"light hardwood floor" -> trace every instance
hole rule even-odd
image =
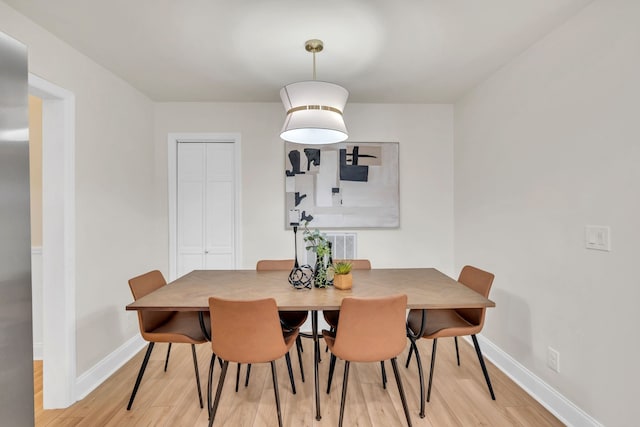
[[[70,426],[207,426],[207,410],[199,407],[189,345],[173,345],[167,373],[162,370],[167,346],[158,344],[155,348],[131,411],[127,411],[126,406],[145,351],[138,354],[84,399],[64,410],[42,410],[42,362],[34,362],[36,422],[37,427]],[[419,418],[419,382],[414,358],[408,370],[404,366],[408,349],[398,358],[400,370],[414,426],[560,426],[564,425],[491,364],[487,362],[497,401],[491,400],[473,347],[460,339],[461,367],[456,366],[453,339],[440,339],[431,399],[426,408],[426,419]],[[338,360],[330,395],[325,394],[329,355],[323,352],[320,368],[322,420],[315,421],[311,340],[303,339],[306,382],[301,382],[294,348],[291,355],[298,394],[292,395],[284,360],[277,361],[278,379],[284,426],[336,426],[338,421],[343,369],[343,363]],[[379,363],[361,364],[352,363],[350,374],[344,426],[405,426],[406,422],[390,363],[387,363],[387,391],[381,387]],[[214,426],[278,426],[269,364],[253,365],[249,386],[234,393],[236,365],[230,365]],[[211,353],[209,344],[199,345],[197,351],[205,402],[207,373]],[[426,371],[430,362],[431,341],[419,340],[419,346]],[[216,363],[215,388],[220,369]]]

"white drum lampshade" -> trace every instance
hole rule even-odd
[[[289,84],[281,89],[280,95],[287,114],[280,136],[283,140],[296,143],[313,144],[327,144],[341,142],[349,138],[343,117],[343,110],[346,104],[349,93],[346,89],[336,84],[314,80]]]

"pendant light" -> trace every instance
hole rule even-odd
[[[315,39],[305,42],[305,49],[313,54],[313,80],[294,83],[284,86],[279,93],[287,113],[280,136],[283,140],[296,143],[309,144],[329,144],[345,141],[348,137],[347,131],[343,117],[343,111],[349,94],[346,89],[336,84],[316,80],[316,53],[323,51],[323,41]]]

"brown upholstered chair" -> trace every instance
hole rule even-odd
[[[191,344],[198,393],[201,409],[203,405],[195,346],[195,344],[201,344],[207,341],[201,328],[197,312],[155,311],[138,311],[139,326],[141,335],[149,344],[136,380],[127,408],[130,411],[155,343],[169,343],[164,369],[166,371],[172,343],[186,343]],[[129,285],[135,301],[136,300],[166,285],[166,281],[160,271],[154,270],[129,280]]]
[[[430,396],[438,338],[449,337],[454,337],[458,365],[460,365],[457,337],[471,335],[477,355],[492,399],[495,400],[493,389],[476,336],[482,329],[484,323],[486,308],[469,309],[440,309],[427,311],[422,338],[433,339],[431,362],[426,402],[430,401]],[[493,274],[471,266],[465,266],[461,271],[458,281],[483,296],[488,297],[494,278]],[[411,342],[411,349],[407,359],[406,366],[408,367],[412,353],[415,352],[419,370],[421,389],[422,395],[424,389],[423,378],[420,358],[415,341],[420,338],[418,335],[422,325],[422,310],[410,310],[407,323],[409,335]],[[424,397],[421,395],[421,415],[424,415]]]
[[[263,363],[270,362],[271,367],[279,426],[282,426],[282,420],[279,397],[275,360],[287,355],[290,349],[298,335],[298,330],[282,331],[276,303],[273,298],[249,301],[234,301],[211,297],[209,301],[211,320],[212,339],[211,344],[213,352],[210,365],[208,385],[208,405],[210,409],[209,427],[213,425],[229,362],[244,364]],[[211,406],[211,388],[216,356],[223,360],[222,368],[214,402]]]
[[[398,370],[396,358],[404,349],[406,345],[406,317],[407,295],[396,295],[387,297],[365,298],[346,297],[342,300],[340,312],[340,324],[335,333],[331,331],[324,330],[323,335],[333,357],[337,357],[345,361],[345,365],[339,422],[342,427],[348,380],[350,362],[376,362],[390,359],[394,372],[398,388],[408,425],[411,426],[411,421],[401,380]]]
[[[323,312],[323,316],[330,327],[330,331],[335,332],[339,321],[340,310],[328,310]],[[334,260],[334,262],[350,262],[353,270],[371,270],[372,266],[368,259],[356,259],[354,260]],[[330,364],[330,368],[327,392],[328,394],[330,389],[333,373],[335,366],[335,358],[331,358]],[[384,361],[381,361],[381,371],[383,387],[386,388],[386,375]],[[328,352],[328,347],[324,350]]]
[[[357,259],[353,260],[334,260],[335,263],[340,262],[349,262],[352,266],[352,270],[371,270],[371,262],[367,259]],[[340,310],[329,310],[327,311],[323,311],[323,315],[326,321],[329,325],[334,330],[338,323]]]
[[[308,311],[279,311],[279,315],[283,330],[288,330],[299,329],[304,323],[308,316]],[[256,265],[256,271],[292,271],[295,261],[292,259],[286,259],[284,260],[259,260]],[[304,382],[304,373],[301,353],[303,350],[300,334],[296,339],[296,346],[302,382]],[[291,365],[288,365],[290,377],[292,377]],[[248,382],[248,375],[245,384]]]

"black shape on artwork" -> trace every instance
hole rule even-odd
[[[307,171],[310,171],[310,167],[312,163],[315,167],[320,165],[321,158],[321,154],[320,149],[310,148],[305,148],[304,151],[305,155],[307,158]]]
[[[307,197],[307,194],[302,194],[301,196],[299,192],[295,192],[295,205],[293,206],[298,206],[302,200],[306,197]]]
[[[340,149],[340,180],[347,181],[368,182],[368,165],[358,165],[357,162],[358,157],[365,157],[365,155],[358,155],[358,148],[356,145],[353,149],[352,154],[347,154],[346,149]],[[350,156],[352,164],[347,164],[347,156]],[[371,157],[373,156],[366,155],[366,157]]]
[[[307,211],[302,211],[301,216],[301,221],[304,222],[310,222],[315,218],[311,215],[307,215],[306,212]]]
[[[306,172],[302,172],[300,168],[300,152],[297,150],[291,150],[288,154],[288,156],[292,166],[292,170],[291,171],[287,170],[284,172],[286,172],[286,176],[294,176],[298,174],[303,174]]]
[[[347,153],[345,149],[346,156],[347,158],[351,157],[351,165],[358,165],[359,163],[359,158],[377,158],[377,156],[366,154],[359,154],[359,146],[354,146],[351,154]]]

